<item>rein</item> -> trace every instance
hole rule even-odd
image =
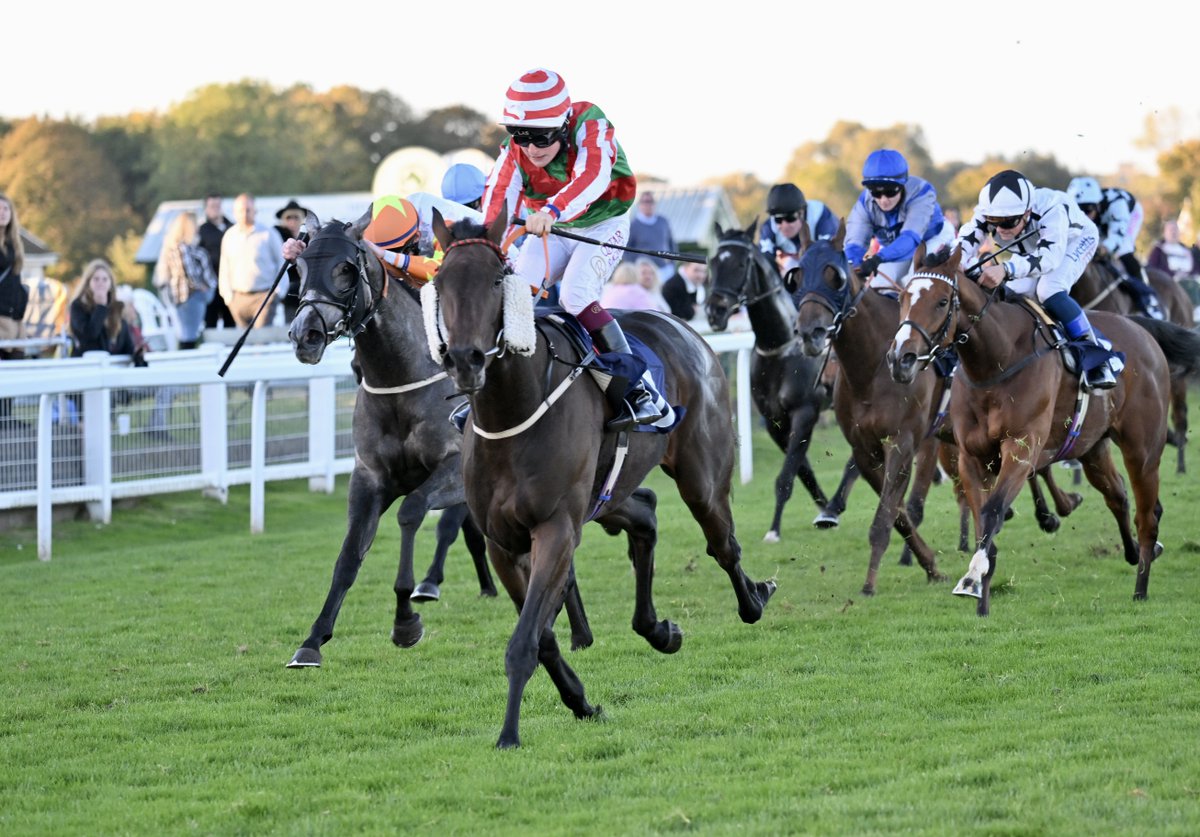
[[[725,248],[742,249],[748,251],[752,256],[747,260],[746,269],[738,292],[731,291],[727,288],[713,287],[710,292],[712,296],[720,297],[731,300],[730,305],[731,309],[748,306],[766,299],[785,290],[782,284],[776,284],[771,288],[753,297],[748,297],[746,288],[750,285],[750,279],[755,267],[760,266],[758,260],[762,252],[751,244],[735,239],[719,242],[718,249]]]
[[[388,280],[386,269],[382,274],[382,284],[377,288],[370,283],[366,259],[367,251],[361,243],[352,243],[347,240],[342,242],[348,248],[353,248],[354,259],[346,258],[345,263],[352,264],[357,271],[357,278],[348,294],[335,292],[324,279],[313,282],[322,295],[321,299],[303,298],[297,308],[297,314],[307,306],[311,306],[320,321],[327,344],[342,334],[352,339],[364,330],[386,296]],[[330,326],[319,309],[315,307],[318,303],[330,305],[342,311],[342,316]],[[306,261],[314,255],[322,255],[318,245],[331,242],[319,234],[300,258]],[[360,292],[365,285],[369,293],[364,296],[371,298],[368,303]],[[309,276],[306,276],[306,291],[309,285]]]

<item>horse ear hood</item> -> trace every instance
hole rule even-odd
[[[369,207],[357,220],[347,228],[347,232],[353,236],[357,240],[361,240],[365,230],[372,220],[373,210]]]

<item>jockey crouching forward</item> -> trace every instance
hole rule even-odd
[[[1084,386],[1090,390],[1110,389],[1116,385],[1115,373],[1123,368],[1122,361],[1099,342],[1082,308],[1068,293],[1084,271],[1098,247],[1098,230],[1066,192],[1036,187],[1018,171],[1006,170],[992,177],[982,189],[972,218],[962,226],[957,243],[962,246],[962,263],[972,260],[988,236],[994,236],[997,244],[1005,247],[1027,233],[1034,233],[1001,256],[1004,261],[984,266],[978,281],[981,286],[991,289],[1006,281],[1010,290],[1027,295],[1034,292],[1048,313],[1062,324],[1069,338],[1091,343],[1109,358],[1084,374]]]
[[[918,246],[924,242],[928,253],[932,253],[953,241],[955,232],[946,222],[934,187],[923,179],[909,175],[907,161],[900,152],[890,149],[880,149],[871,153],[865,161],[862,174],[863,190],[851,210],[846,226],[845,253],[850,264],[863,279],[870,277],[870,287],[884,289],[904,288],[912,268],[912,260]],[[878,240],[879,249],[874,255],[866,257],[871,238]]]
[[[606,115],[591,102],[571,101],[565,82],[551,70],[537,69],[525,73],[509,87],[501,122],[509,133],[487,182],[482,205],[485,226],[499,214],[524,204],[530,212],[524,224],[528,235],[544,237],[544,243],[528,239],[514,262],[514,272],[533,286],[560,283],[559,304],[587,330],[599,352],[632,354],[619,323],[599,303],[602,288],[620,260],[620,250],[548,235],[555,224],[605,244],[623,245],[628,241],[629,213],[636,191],[636,181]],[[664,416],[666,404],[656,392],[648,372],[632,384],[627,398],[631,414],[617,416],[608,423],[610,428],[653,423]]]

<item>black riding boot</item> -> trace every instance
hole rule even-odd
[[[632,423],[641,424],[649,424],[661,419],[664,414],[657,408],[655,395],[647,388],[644,377],[630,382],[630,390],[626,399],[631,413],[618,415],[608,422],[608,429],[620,429]],[[599,329],[590,333],[594,344],[601,353],[619,353],[631,356],[632,352],[619,324],[615,320],[611,320]]]

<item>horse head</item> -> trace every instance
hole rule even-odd
[[[893,379],[899,383],[911,383],[919,372],[954,343],[960,304],[959,283],[967,279],[961,268],[961,248],[956,246],[951,254],[945,250],[926,258],[919,269],[910,274],[907,286],[901,296],[900,324],[888,353]]]
[[[710,262],[710,286],[705,308],[710,327],[715,331],[724,331],[732,314],[758,296],[778,276],[774,266],[754,243],[754,234],[758,224],[756,219],[745,231],[734,228],[724,229],[718,224],[714,225],[718,240],[717,248]]]
[[[370,257],[362,243],[362,233],[371,220],[370,210],[351,225],[334,219],[322,226],[314,214],[309,212],[306,225],[317,232],[297,261],[301,278],[299,308],[288,332],[297,358],[303,363],[314,364],[319,363],[326,345],[341,336],[355,336],[363,330],[378,306],[383,294],[385,279],[382,266],[377,259]]]
[[[507,296],[521,290],[513,282],[505,281],[510,274],[501,246],[507,223],[507,213],[499,213],[488,228],[469,221],[459,221],[451,228],[446,225],[440,213],[435,208],[433,223],[434,234],[446,255],[434,281],[436,316],[426,318],[440,331],[438,343],[443,346],[442,363],[449,376],[463,393],[474,393],[483,388],[488,362],[505,351],[505,328]],[[532,330],[532,302],[529,302],[529,326]]]
[[[815,357],[826,351],[828,342],[835,337],[840,323],[851,309],[851,279],[847,260],[843,250],[845,234],[844,219],[833,239],[809,241],[802,252],[799,267],[788,273],[787,283],[800,294],[796,330],[806,354]]]

